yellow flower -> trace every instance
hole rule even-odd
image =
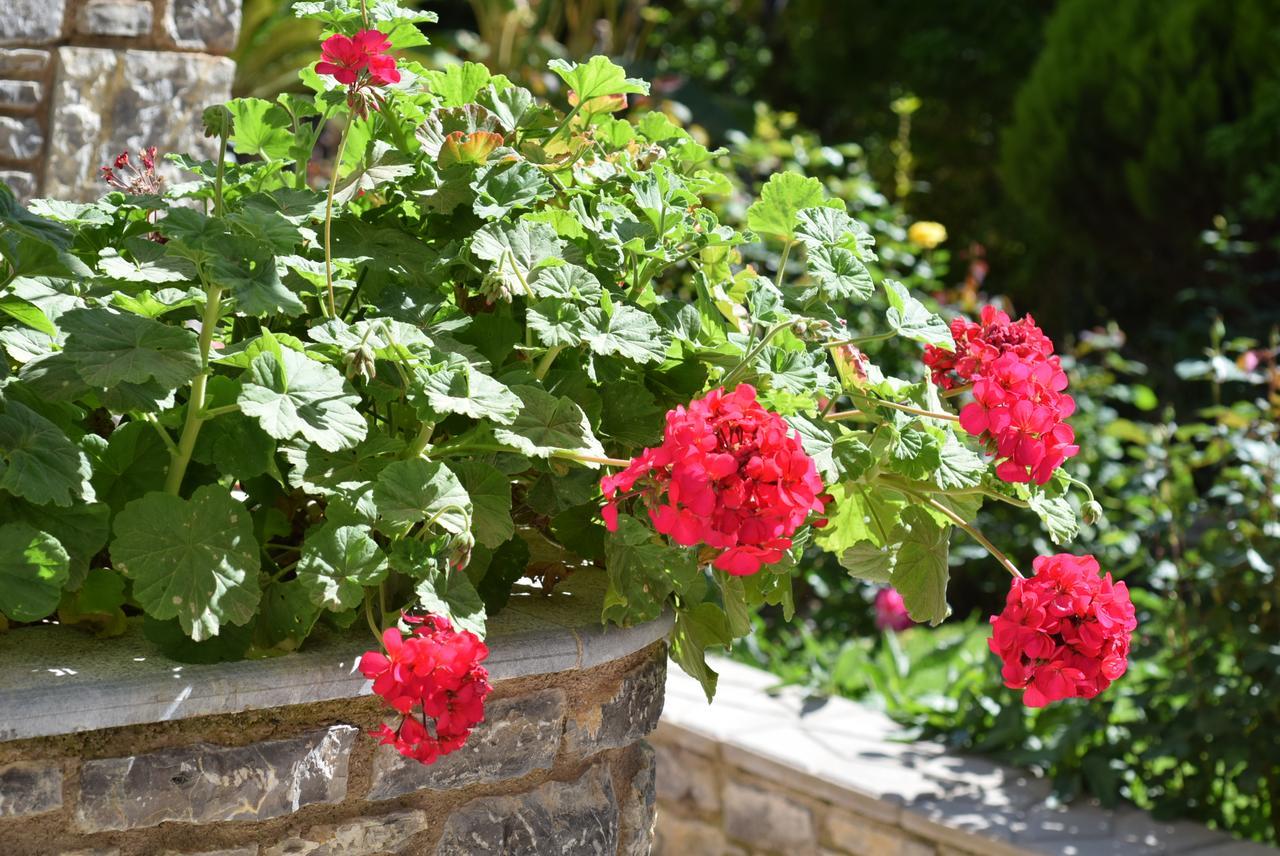
[[[930,221],[919,221],[911,225],[908,230],[908,240],[926,249],[932,249],[947,240],[947,230],[941,223]]]

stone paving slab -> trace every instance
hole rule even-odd
[[[915,837],[933,841],[939,852],[996,856],[1085,856],[1179,854],[1190,856],[1275,856],[1280,850],[1235,839],[1194,823],[1161,823],[1131,806],[1112,811],[1086,801],[1063,807],[1050,804],[1048,784],[1027,772],[956,752],[937,742],[912,740],[908,731],[881,713],[844,699],[812,700],[795,688],[777,689],[777,679],[765,672],[723,659],[711,663],[720,674],[717,697],[709,707],[698,683],[675,668],[668,671],[665,711],[654,742],[679,747],[788,790],[848,810],[874,824],[895,826]]]
[[[331,700],[370,694],[370,684],[357,670],[359,656],[374,644],[369,632],[316,634],[298,653],[263,660],[195,665],[172,662],[138,632],[100,640],[73,628],[43,624],[0,635],[0,741],[82,732],[104,728]],[[585,668],[642,649],[664,637],[671,627],[671,616],[633,628],[604,627],[598,620],[604,583],[583,572],[569,590],[550,599],[528,587],[517,590],[507,608],[490,619],[487,640],[492,651],[485,664],[493,681]]]

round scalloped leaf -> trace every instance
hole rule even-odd
[[[62,588],[69,576],[69,557],[62,545],[52,536],[23,523],[8,523],[0,527],[0,613],[15,621],[36,621],[50,614],[57,608]]]

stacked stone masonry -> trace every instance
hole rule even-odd
[[[773,692],[774,677],[732,662],[716,662],[721,677],[715,701],[709,708],[698,684],[677,671],[669,676],[662,722],[653,736],[658,792],[656,856],[1078,856],[1264,856],[1277,850],[1243,842],[1191,822],[1162,823],[1133,808],[1108,811],[1087,802],[1063,807],[1050,802],[1048,784],[1024,772],[951,752],[936,743],[911,740],[885,716],[845,700],[809,700],[796,690]]]
[[[656,806],[654,751],[642,740],[659,722],[666,671],[665,647],[662,643],[591,668],[498,681],[484,721],[463,749],[428,767],[408,761],[365,735],[383,716],[376,699],[364,697],[0,742],[0,851],[9,856],[92,854],[96,856],[362,856],[369,854],[472,854],[638,856],[649,853]]]
[[[106,189],[98,171],[124,150],[137,151],[153,145],[163,154],[173,152],[211,156],[211,143],[203,137],[200,119],[203,108],[229,98],[235,65],[227,56],[235,46],[241,18],[241,0],[6,0],[0,20],[0,177],[22,200],[41,195],[83,200],[96,197]]]

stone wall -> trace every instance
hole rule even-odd
[[[379,854],[645,854],[649,852],[655,806],[653,750],[641,739],[655,727],[662,707],[666,662],[664,642],[590,668],[498,680],[482,723],[464,748],[428,767],[407,760],[365,735],[383,716],[376,698],[362,697],[0,742],[0,851],[9,856],[127,856],[191,854],[206,856],[323,856]]]
[[[240,0],[7,0],[0,21],[0,177],[23,198],[41,195],[75,199],[92,199],[106,190],[98,170],[125,149],[136,151],[154,145],[163,153],[176,152],[210,156],[214,151],[201,132],[200,115],[204,107],[229,98],[235,63],[225,57],[234,47],[240,25]]]
[[[798,690],[772,691],[776,680],[764,672],[722,660],[714,665],[722,673],[715,702],[709,707],[698,684],[674,670],[669,678],[663,720],[651,739],[656,755],[658,804],[656,856],[1032,856],[1140,856],[1162,854],[1197,856],[1274,856],[1277,850],[1243,842],[1191,822],[1161,823],[1133,807],[1108,811],[1085,801],[1065,807],[1050,802],[1048,784],[1022,771],[952,752],[937,743],[912,740],[883,715],[847,701],[806,699]]]

